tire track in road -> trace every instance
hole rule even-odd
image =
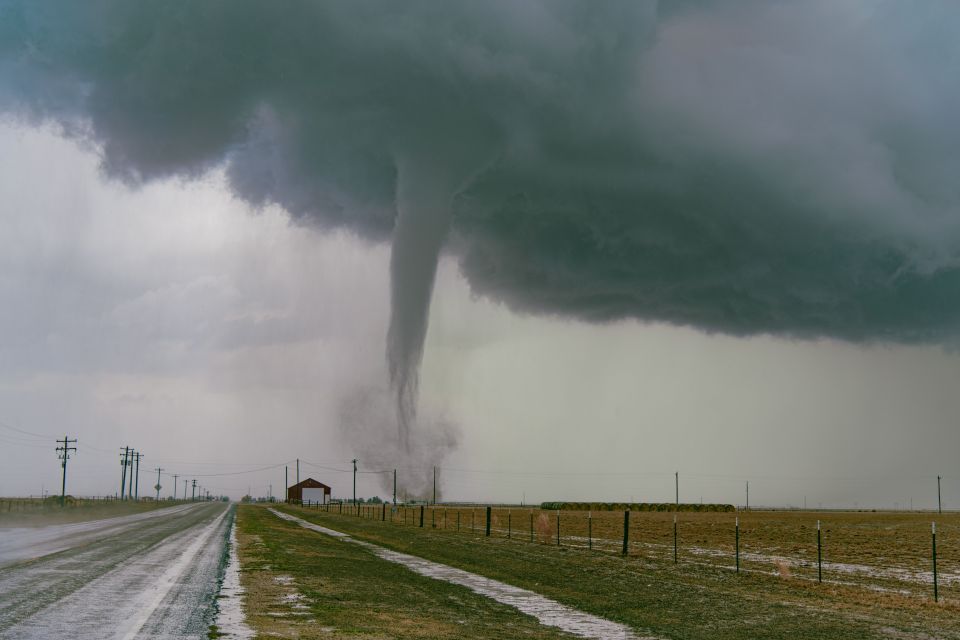
[[[87,542],[97,540],[109,535],[113,535],[135,528],[147,520],[169,517],[174,514],[195,508],[196,505],[186,504],[135,514],[91,521],[38,527],[26,527],[0,528],[0,567],[18,563],[78,547]]]
[[[221,525],[228,512],[224,511],[213,521],[196,534],[194,539],[179,556],[175,557],[162,574],[156,579],[156,583],[148,589],[140,592],[126,608],[133,613],[133,617],[126,621],[117,635],[124,640],[132,640],[139,636],[142,629],[175,587],[182,582],[183,574],[202,549],[210,543],[212,537]],[[89,586],[95,590],[100,586],[93,583]],[[153,553],[165,551],[162,547]],[[168,554],[160,553],[161,557]],[[127,629],[124,634],[121,629]],[[192,530],[186,534],[193,534]]]
[[[39,559],[0,569],[0,638],[5,640],[51,638],[205,638],[212,611],[230,518],[224,505],[203,505],[144,521],[136,527]]]

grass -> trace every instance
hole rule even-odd
[[[242,504],[237,511],[238,552],[241,566],[241,583],[245,591],[244,608],[247,622],[257,633],[257,637],[312,638],[469,638],[492,639],[524,638],[543,640],[571,637],[538,624],[534,619],[461,587],[417,575],[398,565],[380,559],[360,547],[304,530],[296,524],[279,519],[264,507]]]
[[[932,596],[930,523],[936,518],[938,529],[938,560],[941,594],[947,598],[960,599],[960,517],[959,513],[875,512],[752,511],[736,513],[677,513],[678,555],[681,563],[731,568],[735,565],[735,518],[740,517],[740,568],[745,572],[789,572],[795,579],[817,580],[817,520],[821,521],[821,537],[825,580],[881,590],[906,591],[921,598]],[[623,544],[623,512],[586,512],[494,507],[492,511],[492,535],[530,541],[532,529],[534,541],[556,544],[557,520],[559,514],[562,545],[620,554]],[[656,560],[674,561],[674,513],[633,512],[629,521],[629,554]],[[485,507],[426,507],[425,525],[455,532],[459,516],[461,531],[484,531]],[[392,522],[409,524],[419,522],[419,506],[387,513]],[[380,518],[379,507],[361,507],[364,517]]]
[[[678,564],[672,562],[672,515],[669,521],[669,553],[636,551],[628,559],[613,553],[558,545],[546,534],[540,543],[529,543],[529,517],[525,515],[524,528],[512,529],[513,538],[483,536],[483,519],[476,515],[477,534],[465,530],[471,518],[462,512],[459,535],[448,527],[453,518],[447,514],[448,530],[431,530],[431,521],[442,523],[442,518],[426,515],[424,530],[414,525],[419,517],[395,517],[393,523],[379,521],[380,511],[371,510],[367,519],[284,506],[298,516],[381,545],[528,588],[585,611],[627,624],[641,631],[668,638],[838,638],[960,638],[960,605],[954,595],[936,604],[925,594],[878,591],[859,585],[816,583],[790,571],[733,573],[727,565],[696,561],[700,556],[682,555]],[[768,526],[762,526],[761,515],[751,513],[745,527],[746,536],[757,548],[775,543],[776,522],[789,528],[789,521],[772,515]],[[849,522],[833,521],[831,535],[837,538],[840,525],[852,527],[863,538],[871,538],[865,520],[854,514]],[[709,520],[687,523],[686,535],[698,534],[698,544],[711,545]],[[641,514],[631,514],[631,526],[636,526],[637,538],[648,527],[659,532],[665,521],[639,522]],[[834,539],[833,553],[851,553],[856,544],[838,545]],[[699,517],[728,518],[730,514],[688,514]],[[896,524],[896,518],[878,527],[881,532]],[[882,549],[889,542],[880,534],[878,545]],[[304,530],[300,536],[321,538]],[[770,540],[758,535],[769,529]],[[658,518],[664,515],[652,513],[642,517]],[[377,581],[366,588],[377,590]],[[618,517],[622,536],[622,514]]]

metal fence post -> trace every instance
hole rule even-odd
[[[740,569],[740,563],[739,540],[739,520],[738,516],[735,520],[735,527],[736,535],[735,533],[736,556],[736,572],[739,573]]]
[[[678,545],[678,532],[677,517],[675,513],[674,518],[673,528],[674,538],[674,563],[677,563],[678,559],[678,553],[677,549]]]
[[[819,519],[817,522],[817,541],[818,563],[818,583],[822,583],[822,544],[821,523]]]
[[[629,535],[629,523],[630,511],[625,509],[624,514],[623,537],[622,555],[628,555]]]
[[[933,521],[931,530],[932,534],[932,555],[933,575],[934,597],[936,603],[938,600],[938,584],[937,563],[936,540],[936,525]]]

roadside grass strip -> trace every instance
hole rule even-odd
[[[601,640],[654,640],[652,636],[637,636],[629,627],[568,607],[534,592],[459,569],[414,556],[386,549],[325,527],[311,523],[292,515],[270,509],[277,516],[311,530],[362,546],[381,558],[404,566],[421,575],[463,586],[479,594],[515,608],[525,614],[533,616],[542,624],[558,628],[579,637]]]
[[[237,527],[235,517],[231,524],[228,542],[228,555],[223,578],[217,598],[217,614],[209,636],[219,638],[228,638],[234,640],[248,640],[254,637],[254,632],[247,624],[244,616],[242,603],[245,593],[240,582],[240,565],[238,551],[238,543],[236,533]]]
[[[430,578],[378,557],[365,548],[327,535],[309,535],[296,523],[276,517],[265,508],[241,504],[237,513],[237,536],[245,619],[258,638],[337,639],[405,639],[557,640],[577,637],[539,623],[536,619],[461,586]]]

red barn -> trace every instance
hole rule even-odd
[[[287,501],[297,503],[305,502],[325,504],[330,501],[331,489],[330,487],[311,478],[307,478],[299,483],[287,488]]]

